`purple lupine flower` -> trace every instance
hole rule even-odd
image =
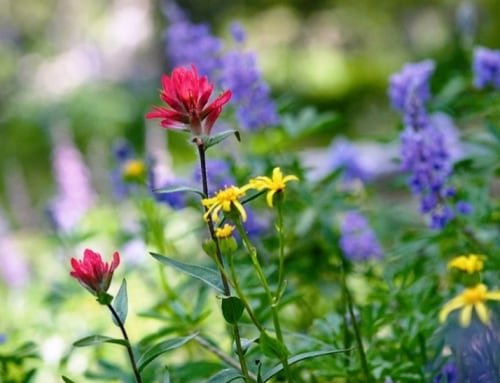
[[[254,53],[241,51],[245,38],[244,30],[239,23],[232,23],[230,27],[232,36],[237,45],[235,49],[225,52],[222,40],[213,36],[207,24],[195,24],[190,22],[180,8],[171,2],[164,12],[171,23],[165,32],[167,56],[171,60],[172,66],[187,66],[194,64],[198,69],[200,75],[206,75],[213,79],[217,89],[231,89],[232,95],[230,104],[234,106],[237,119],[242,128],[250,130],[267,126],[273,126],[279,124],[279,117],[270,94],[270,87],[263,79]]]
[[[406,64],[400,72],[391,76],[390,80],[389,93],[393,107],[403,114],[404,128],[400,135],[401,147],[400,151],[401,161],[401,169],[410,174],[408,182],[413,194],[420,196],[420,212],[430,216],[430,228],[441,229],[455,216],[448,199],[455,195],[455,190],[447,185],[448,178],[452,171],[452,163],[444,134],[446,126],[440,126],[442,118],[428,116],[424,103],[430,99],[429,80],[434,68],[434,63],[429,60],[418,63]]]
[[[457,369],[454,363],[452,362],[447,362],[442,366],[440,371],[438,375],[434,378],[433,383],[458,383],[458,374]]]
[[[221,57],[223,48],[223,44],[222,40],[215,37],[211,34],[210,26],[207,24],[195,24],[190,22],[182,10],[174,2],[169,2],[164,11],[165,14],[170,23],[165,32],[166,51],[172,67],[196,65],[199,75],[213,77],[221,69]]]
[[[370,227],[365,217],[357,211],[352,210],[345,213],[340,227],[340,240],[339,244],[346,258],[356,262],[373,258],[378,259],[382,257],[382,250],[374,232]]]
[[[474,86],[479,89],[482,89],[490,85],[497,89],[500,89],[500,50],[493,50],[483,47],[477,47],[474,52],[473,64],[474,80]]]
[[[422,103],[424,103],[429,100],[431,96],[429,82],[431,76],[436,66],[432,60],[426,60],[415,63],[408,63],[404,65],[401,71],[394,74],[390,77],[389,96],[393,108],[404,113],[408,106],[409,99],[409,94],[414,92],[417,99]]]
[[[84,215],[93,205],[95,198],[95,193],[91,185],[91,176],[79,150],[75,146],[69,137],[64,134],[60,133],[55,136],[55,146],[53,152],[53,169],[54,175],[58,188],[58,193],[48,205],[47,210],[52,223],[56,229],[66,231],[70,230],[82,219]]]

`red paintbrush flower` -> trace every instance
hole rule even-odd
[[[109,303],[109,299],[111,296],[106,293],[110,285],[114,271],[120,263],[120,257],[118,252],[114,252],[113,256],[113,260],[110,264],[103,262],[101,255],[89,249],[85,249],[84,253],[83,260],[71,259],[71,265],[73,269],[70,274],[73,277],[79,281],[79,283],[97,297],[99,302],[105,304]]]
[[[160,118],[162,127],[167,128],[179,128],[187,125],[194,135],[199,136],[203,135],[208,136],[223,107],[231,99],[231,90],[224,91],[220,96],[210,103],[208,103],[210,97],[213,91],[214,85],[208,81],[206,75],[200,78],[195,65],[191,65],[191,69],[183,67],[178,67],[173,70],[171,77],[167,75],[162,75],[162,89],[159,97],[169,106],[153,106],[152,110],[146,114],[146,118],[151,119]]]

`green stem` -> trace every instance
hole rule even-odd
[[[239,284],[239,280],[234,264],[234,259],[233,254],[226,254],[229,260],[229,264],[233,283],[232,285],[236,291],[238,296],[242,302],[253,323],[259,331],[265,330],[256,317],[250,305]]]
[[[373,381],[369,368],[366,355],[363,344],[360,330],[358,326],[354,311],[352,297],[348,288],[346,279],[345,274],[344,267],[342,267],[341,276],[342,274],[342,285],[344,292],[346,300],[348,310],[350,318],[353,328],[357,345],[359,350],[361,363],[365,376],[365,381],[368,383],[372,383]]]
[[[214,224],[209,214],[207,224],[208,230],[211,238],[215,244],[216,250],[216,263],[219,269],[224,292],[225,296],[230,296],[231,293],[226,273],[225,273],[223,260],[219,242],[217,237],[215,234]],[[236,346],[236,350],[238,357],[242,374],[246,383],[250,383],[251,381],[247,364],[241,342],[241,337],[239,332],[239,328],[237,324],[233,324],[232,327],[234,339]],[[199,155],[201,175],[202,187],[204,195],[208,197],[208,180],[206,168],[205,148],[202,142],[197,145]]]
[[[279,257],[278,280],[278,285],[275,298],[275,303],[278,304],[283,292],[282,292],[284,280],[284,256],[285,258],[284,249],[284,232],[283,215],[283,211],[282,207],[283,205],[280,200],[277,204],[277,228],[279,240]]]
[[[108,304],[107,306],[111,312],[122,333],[123,336],[126,341],[126,347],[127,351],[133,370],[136,382],[138,383],[142,383],[142,379],[137,367],[135,359],[126,330],[119,316],[112,305]]]
[[[271,306],[271,310],[274,328],[278,341],[286,348],[283,337],[278,314],[278,306],[274,299],[270,288],[264,273],[258,259],[256,249],[251,243],[242,225],[241,221],[238,219],[234,221],[242,240],[250,255],[251,260],[267,296],[269,302]],[[290,368],[288,364],[287,356],[280,357],[281,362],[282,362],[285,374],[289,383],[293,382],[293,379]]]

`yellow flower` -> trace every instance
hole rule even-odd
[[[225,223],[223,227],[219,227],[215,229],[215,233],[217,238],[221,239],[230,237],[235,228],[235,226],[227,224],[226,225]]]
[[[474,254],[470,254],[466,256],[465,255],[459,256],[455,258],[448,263],[448,268],[455,268],[467,273],[470,274],[481,271],[483,268],[483,262],[484,256]]]
[[[273,207],[273,196],[278,192],[282,192],[286,187],[286,183],[290,181],[298,181],[299,179],[294,175],[288,175],[284,177],[279,167],[274,167],[272,174],[272,178],[261,176],[255,178],[249,181],[249,185],[254,188],[258,190],[268,189],[269,191],[266,196],[266,200],[269,207]]]
[[[245,195],[246,191],[250,188],[250,185],[246,185],[240,188],[236,186],[229,186],[224,189],[217,192],[214,197],[202,199],[202,203],[207,209],[203,217],[207,221],[210,215],[215,223],[219,220],[218,216],[221,210],[224,212],[230,212],[233,206],[237,209],[240,214],[243,221],[246,221],[247,215],[245,210],[239,199],[240,198]]]
[[[495,300],[500,301],[500,291],[496,291],[488,292],[487,286],[483,284],[478,284],[475,286],[466,288],[461,294],[452,299],[444,305],[439,314],[439,319],[441,323],[445,322],[449,314],[453,311],[461,309],[459,316],[459,322],[462,327],[468,327],[471,321],[472,311],[474,309],[480,320],[485,324],[489,324],[490,319],[487,307],[485,303],[486,300]]]
[[[122,170],[122,175],[125,180],[141,180],[145,178],[146,172],[146,166],[144,162],[140,160],[132,159],[124,163]]]

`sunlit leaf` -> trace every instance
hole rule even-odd
[[[300,354],[293,356],[288,359],[288,364],[292,365],[301,361],[328,355],[331,355],[339,353],[343,353],[352,350],[350,349],[341,349],[339,350],[323,350],[308,352]],[[278,364],[278,365],[265,373],[262,378],[264,382],[265,382],[272,378],[282,371],[283,371],[283,364]]]
[[[156,259],[160,262],[193,277],[198,279],[202,281],[209,286],[215,289],[220,293],[224,293],[224,291],[220,276],[220,274],[215,270],[207,267],[183,263],[164,256],[163,255],[151,252],[150,254]]]
[[[83,347],[101,344],[104,343],[109,343],[118,344],[123,346],[127,346],[129,344],[126,340],[114,338],[109,337],[100,335],[93,335],[81,339],[73,343],[74,346],[79,347]]]
[[[144,353],[140,358],[137,363],[138,369],[140,373],[150,362],[151,362],[159,356],[164,353],[171,350],[181,347],[195,337],[197,335],[196,333],[188,336],[179,338],[169,339],[160,343],[156,344],[144,352]]]
[[[128,312],[128,303],[127,286],[126,281],[124,278],[118,292],[112,303],[112,305],[120,320],[123,325],[126,320]],[[112,316],[115,325],[119,326],[114,316]]]
[[[208,383],[228,383],[233,381],[237,379],[243,379],[241,372],[233,369],[224,369],[211,377],[207,382]]]

